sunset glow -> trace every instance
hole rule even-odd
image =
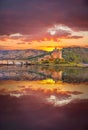
[[[72,46],[74,46],[87,47],[88,43],[88,35],[87,37],[88,32],[81,32],[79,33],[78,31],[78,35],[80,36],[76,37],[75,36],[67,37],[63,36],[55,37],[56,38],[52,37],[55,35],[52,31],[48,32],[50,33],[50,38],[46,38],[48,37],[42,39],[36,40],[37,39],[32,40],[28,39],[29,37],[30,36],[23,35],[19,33],[13,34],[8,35],[10,36],[0,36],[0,49],[8,49],[6,50],[12,49],[10,50],[19,49],[17,50],[22,49],[34,49],[45,50],[50,51],[54,49],[55,47],[60,48]],[[76,33],[77,35],[77,32],[73,32]],[[82,35],[82,39],[81,37]]]
[[[20,7],[17,0],[12,3],[11,1],[5,2],[4,1],[1,3],[0,18],[1,16],[0,27],[0,49],[3,50],[12,50],[19,49],[17,50],[30,49],[34,49],[50,51],[54,49],[55,47],[60,48],[72,46],[71,47],[77,46],[84,47],[88,47],[88,25],[87,12],[87,8],[85,2],[83,4],[80,0],[67,2],[65,0],[61,1],[40,1],[32,1],[26,2],[28,1],[22,1]],[[64,7],[63,5],[64,2]],[[80,10],[83,9],[82,11]]]

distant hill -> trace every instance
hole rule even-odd
[[[66,61],[73,62],[79,62],[88,63],[88,48],[83,48],[77,47],[73,48],[69,47],[70,48],[64,48],[62,51],[63,57]]]
[[[30,49],[26,50],[0,50],[0,59],[27,59],[31,57],[38,56],[36,55],[41,55],[46,53],[46,51],[40,50],[35,50]]]

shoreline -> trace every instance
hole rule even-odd
[[[87,68],[88,66],[88,64],[82,64],[84,63],[78,64],[73,63],[75,64],[42,64],[36,63],[34,64],[0,64],[0,66],[30,66],[34,65],[41,66],[47,66],[60,67],[78,67]]]

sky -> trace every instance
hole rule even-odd
[[[35,49],[51,51],[52,49],[57,48],[69,47],[69,46],[73,47],[78,46],[84,47],[88,47],[88,0],[0,0],[0,50],[9,50],[20,49],[18,50],[25,49]]]

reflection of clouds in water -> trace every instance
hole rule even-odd
[[[88,99],[87,101],[85,100],[79,101],[74,103],[74,102],[69,103],[69,105],[65,105],[62,107],[54,107],[48,103],[46,104],[37,99],[35,95],[35,97],[27,96],[23,96],[19,98],[12,97],[8,95],[2,96],[1,94],[0,97],[0,126],[4,125],[3,126],[4,128],[8,130],[17,130],[15,129],[24,130],[60,130],[58,129],[65,130],[85,130],[83,129],[87,130],[88,122],[87,117],[88,119]],[[2,128],[1,126],[0,128]]]
[[[10,93],[10,96],[17,97],[18,98],[22,96],[24,95],[20,93],[16,94],[18,93]]]
[[[55,96],[54,92],[53,95],[46,93],[34,91],[28,90],[30,91],[24,91],[20,93],[21,92],[18,93],[14,92],[10,93],[10,96],[15,96],[13,97],[19,98],[23,96],[31,96],[36,98],[37,100],[37,97],[39,101],[44,103],[48,103],[53,105],[56,106],[63,106],[77,99],[77,100],[80,99],[78,100],[84,99],[88,99],[88,97],[85,97],[83,93],[80,92],[69,92],[65,93],[67,92],[64,93],[60,92],[57,94]],[[83,94],[83,97],[82,95]]]
[[[35,97],[40,102],[51,104],[55,106],[63,106],[71,102],[72,101],[76,100],[77,99],[88,99],[88,98],[87,94],[86,96],[85,93],[77,91],[64,91],[60,89],[57,89],[59,90],[53,88],[52,91],[50,91],[46,89],[41,88],[33,89],[32,86],[27,86],[29,87],[23,86],[19,86],[14,90],[10,90],[7,88],[1,89],[0,91],[0,95],[10,95],[12,97],[20,98],[26,96],[31,96],[32,98]]]
[[[87,94],[80,92],[76,92],[78,91],[71,92],[67,91],[67,94],[68,96],[63,95],[65,94],[60,95],[62,96],[50,95],[51,96],[47,98],[47,102],[54,105],[55,106],[63,106],[69,103],[77,100],[88,99],[88,94]],[[68,95],[68,94],[69,94],[70,95]]]
[[[62,99],[60,99],[54,95],[51,95],[48,99],[47,97],[47,101],[55,106],[62,106],[67,104],[70,103],[71,99],[70,97],[64,99],[62,96]]]
[[[19,98],[27,96],[34,98],[34,97],[40,102],[51,104],[55,106],[62,106],[67,104],[73,101],[74,100],[88,99],[88,97],[87,84],[72,84],[64,83],[60,81],[55,83],[56,82],[51,79],[46,79],[48,80],[28,81],[11,81],[13,80],[7,81],[0,81],[0,95],[11,95],[9,96]]]

